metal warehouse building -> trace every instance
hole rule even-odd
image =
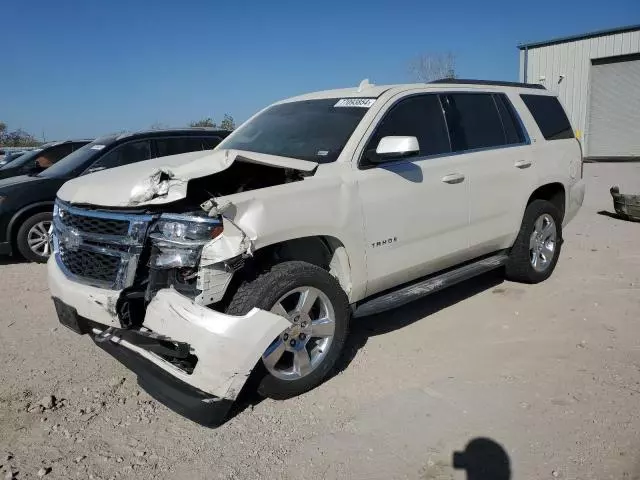
[[[520,81],[531,83],[539,83],[558,94],[569,115],[577,135],[582,141],[585,158],[625,158],[640,157],[640,25],[636,25],[569,37],[519,45],[520,53]]]

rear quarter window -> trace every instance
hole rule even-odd
[[[522,94],[521,98],[529,110],[546,140],[557,140],[574,138],[574,134],[572,128],[564,110],[557,97],[529,94]]]

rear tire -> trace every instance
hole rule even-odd
[[[531,202],[526,208],[520,230],[509,255],[509,259],[505,267],[506,278],[513,281],[532,284],[544,281],[552,274],[555,268],[561,251],[562,239],[562,218],[558,208],[548,201],[539,199]]]
[[[319,385],[330,374],[341,354],[348,334],[350,311],[347,296],[335,278],[321,268],[309,263],[300,261],[287,261],[273,266],[257,277],[240,285],[225,312],[232,315],[244,315],[255,307],[285,316],[291,323],[291,327],[278,336],[263,355],[256,368],[255,374],[261,376],[257,390],[260,395],[275,399],[284,399],[299,395]]]
[[[50,253],[50,241],[48,232],[52,222],[52,212],[40,212],[26,219],[18,230],[16,241],[17,248],[20,254],[28,261],[40,263],[45,263],[49,257]]]

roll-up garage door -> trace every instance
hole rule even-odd
[[[640,157],[640,55],[598,60],[594,60],[591,67],[590,96],[588,126],[586,133],[587,147],[586,156],[594,158],[617,157]]]

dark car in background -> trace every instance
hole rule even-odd
[[[18,253],[28,260],[38,262],[45,262],[49,255],[49,230],[51,225],[52,211],[58,189],[67,181],[73,178],[98,171],[159,157],[195,151],[212,149],[231,132],[204,128],[190,128],[188,129],[156,130],[107,136],[99,138],[81,147],[54,165],[43,171],[0,180],[0,254],[9,254]]]
[[[38,149],[26,152],[18,158],[4,165],[0,166],[0,179],[3,179],[20,175],[25,175],[38,173],[53,165],[63,158],[90,142],[90,139],[82,140],[70,140],[45,144]]]
[[[1,167],[15,160],[24,154],[28,152],[24,151],[11,151],[13,152],[8,152],[0,156],[0,167]]]

